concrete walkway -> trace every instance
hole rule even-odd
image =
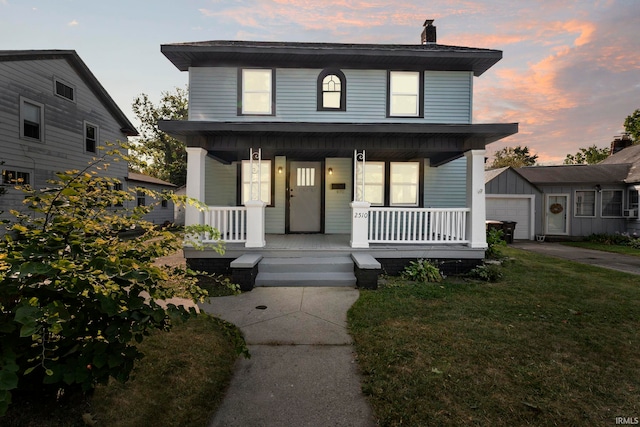
[[[509,245],[515,248],[544,254],[577,262],[601,267],[628,273],[640,275],[640,257],[587,249],[564,245],[557,243],[543,243],[523,241],[519,241]]]
[[[326,287],[316,288],[270,287],[260,288],[235,296],[212,298],[210,303],[200,305],[202,310],[235,324],[244,333],[251,355],[250,359],[239,359],[229,388],[221,406],[211,422],[209,427],[298,426],[376,426],[372,412],[361,391],[359,375],[351,338],[347,331],[346,312],[359,296],[357,289]]]

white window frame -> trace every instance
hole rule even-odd
[[[385,162],[365,162],[365,201],[370,203],[373,206],[384,206],[385,202],[385,184],[386,166]],[[374,180],[371,174],[372,166],[381,167],[382,171],[381,180],[379,181]],[[371,191],[368,191],[373,187],[380,188],[381,200],[371,200]],[[358,163],[357,167],[358,167],[357,175],[359,181],[361,178],[361,163]],[[356,191],[361,192],[361,187],[358,185]]]
[[[73,85],[64,80],[54,76],[53,81],[53,90],[54,94],[58,97],[74,103],[76,102],[76,87]],[[58,83],[59,83],[71,89],[72,91],[72,98],[68,98],[68,97],[58,93],[57,87]]]
[[[420,200],[420,162],[390,162],[389,187],[389,206],[419,206]],[[416,169],[415,182],[405,181],[399,183],[394,181],[394,168],[398,165],[415,165]],[[394,201],[394,188],[399,186],[406,187],[415,187],[415,201],[410,203],[404,202],[398,202]]]
[[[421,80],[420,76],[420,72],[410,71],[389,71],[389,100],[388,98],[389,105],[389,116],[394,117],[420,117],[421,88],[420,85]],[[399,97],[407,97],[409,96],[415,98],[415,111],[411,113],[399,112],[394,111],[394,98]],[[397,90],[394,83],[394,77],[400,78],[403,76],[410,76],[408,75],[415,76],[417,80],[415,90],[410,92]]]
[[[592,218],[596,217],[597,195],[596,190],[588,190],[575,190],[574,195],[574,217],[587,218]],[[580,214],[580,210],[578,204],[583,202],[579,202],[579,198],[578,193],[593,193],[593,215],[588,215]]]
[[[624,203],[624,190],[620,189],[602,189],[600,193],[600,214],[602,218],[619,218],[623,217]],[[605,215],[605,200],[604,193],[620,193],[620,207],[618,215],[608,215],[610,214]]]
[[[261,182],[260,199],[268,206],[272,205],[272,201],[271,197],[272,193],[272,165],[271,160],[260,160],[261,174],[262,175]],[[251,164],[250,160],[243,160],[241,163],[241,204],[243,205],[250,200],[250,196],[251,173],[250,168]],[[254,160],[254,166],[257,167],[257,162]]]
[[[273,115],[274,86],[273,82],[274,78],[274,70],[266,68],[256,69],[246,68],[241,70],[241,115]],[[246,74],[253,72],[260,72],[262,73],[269,72],[269,90],[247,90],[245,86],[246,79]],[[267,110],[250,110],[247,105],[246,99],[246,95],[251,94],[264,94],[267,93],[269,101]]]
[[[95,154],[98,150],[99,140],[100,129],[98,125],[85,121],[83,123],[83,148],[84,152],[89,153]],[[90,126],[95,129],[94,151],[87,150],[87,131]]]
[[[20,138],[32,141],[37,141],[44,142],[44,132],[45,128],[44,123],[44,104],[36,102],[27,98],[20,97]],[[39,108],[39,137],[35,138],[24,134],[24,123],[26,119],[25,108],[25,104],[29,104]]]

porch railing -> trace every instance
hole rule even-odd
[[[469,208],[402,208],[370,207],[368,221],[368,239],[370,243],[469,243],[466,233],[467,214],[471,212]]]
[[[219,230],[222,240],[229,243],[233,243],[246,242],[247,238],[246,226],[247,224],[247,212],[246,207],[242,206],[229,207],[223,206],[209,206],[205,214],[205,224]]]

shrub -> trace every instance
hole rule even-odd
[[[487,233],[487,243],[488,247],[485,253],[485,257],[491,259],[497,259],[502,257],[501,248],[504,248],[506,246],[506,242],[504,240],[504,235],[503,230],[495,229],[489,229]]]
[[[6,412],[14,390],[51,399],[65,391],[92,390],[97,383],[106,383],[110,377],[123,381],[127,380],[135,362],[143,356],[134,346],[153,330],[167,330],[179,319],[197,315],[194,309],[169,304],[165,310],[157,301],[173,297],[178,292],[196,302],[203,300],[207,293],[197,286],[194,272],[155,265],[154,260],[179,248],[183,242],[176,235],[142,219],[154,206],[120,207],[135,199],[136,191],[144,191],[156,198],[167,197],[144,189],[116,190],[117,179],[98,176],[95,169],[106,167],[104,155],[85,170],[59,173],[47,189],[36,190],[22,186],[29,213],[11,211],[16,220],[7,226],[8,233],[0,239],[0,402],[0,415]],[[138,229],[137,237],[122,239],[120,231]],[[179,291],[164,283],[181,283]],[[108,155],[118,156],[116,149]]]
[[[503,276],[502,270],[501,266],[497,265],[489,264],[482,264],[475,268],[470,271],[467,276],[471,278],[483,281],[490,282],[497,282],[501,280]]]
[[[422,283],[435,282],[440,282],[443,278],[438,268],[428,260],[421,259],[416,261],[411,261],[409,265],[405,269],[402,274],[402,277],[406,279]]]

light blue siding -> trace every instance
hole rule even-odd
[[[207,157],[205,162],[205,204],[213,206],[236,206],[237,202],[237,164],[225,165]]]
[[[276,116],[237,116],[237,69],[226,67],[196,67],[190,69],[190,121],[298,121],[321,122],[413,122],[420,121],[432,123],[471,123],[471,108],[472,74],[465,72],[425,72],[424,101],[425,115],[424,119],[407,118],[387,118],[387,70],[342,70],[345,75],[347,88],[347,111],[317,111],[317,78],[322,69],[276,69]]]
[[[425,161],[424,184],[424,206],[428,208],[457,208],[466,207],[466,159],[464,157],[437,167],[430,167],[428,160]]]
[[[273,195],[273,206],[267,207],[265,213],[265,232],[272,234],[284,234],[285,232],[286,189],[286,169],[286,157],[282,156],[275,157],[274,166],[274,177],[273,184],[274,188]],[[278,168],[282,167],[282,173],[278,173]]]
[[[325,197],[325,234],[349,234],[351,231],[351,208],[353,180],[352,169],[353,159],[349,158],[326,158],[326,170],[332,167],[333,175],[327,175]],[[331,189],[333,183],[344,183],[346,188],[343,190]]]

